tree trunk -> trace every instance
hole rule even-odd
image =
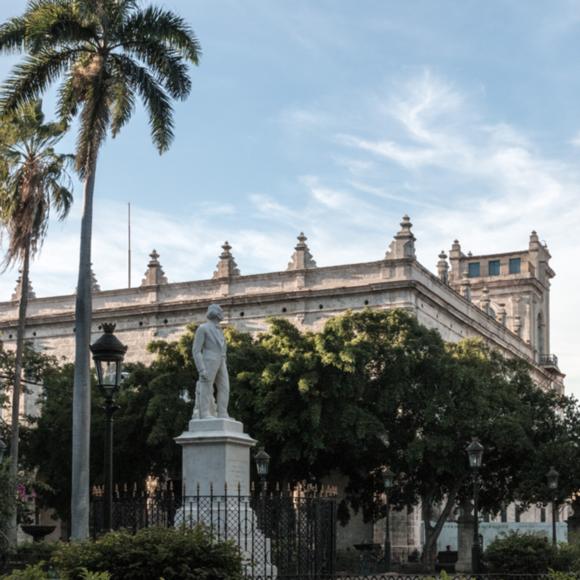
[[[72,460],[71,537],[74,540],[83,540],[89,537],[90,485],[90,438],[91,416],[90,351],[92,313],[91,250],[93,201],[96,166],[96,160],[88,169],[84,186],[84,196],[80,246],[79,267],[75,311],[75,362],[73,396]]]
[[[456,481],[447,498],[445,505],[438,518],[435,526],[431,526],[432,506],[430,498],[426,498],[426,505],[423,505],[423,515],[425,530],[425,544],[423,548],[422,560],[423,564],[431,570],[435,568],[435,561],[437,554],[437,541],[444,525],[446,522],[456,502],[457,494],[462,484],[463,479]]]
[[[21,285],[19,304],[19,313],[16,344],[13,390],[12,395],[12,411],[9,472],[10,480],[10,485],[12,489],[11,495],[14,501],[17,491],[17,481],[19,458],[19,430],[22,366],[24,350],[24,340],[28,299],[30,256],[30,243],[28,239],[26,247],[22,266]],[[8,533],[10,544],[15,548],[17,541],[17,517],[16,504],[13,502],[13,509],[10,517]]]

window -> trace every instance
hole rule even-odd
[[[501,521],[502,523],[506,523],[507,521],[507,510],[504,506],[501,511]]]
[[[512,274],[517,274],[521,272],[521,258],[510,258],[509,261],[509,273]]]
[[[515,508],[515,522],[519,523],[521,521],[521,517],[522,509],[520,506],[516,505]]]
[[[542,507],[540,513],[540,521],[542,522],[546,522],[546,511],[545,507]]]
[[[488,272],[489,276],[496,276],[500,274],[500,261],[498,260],[490,260],[488,264]]]
[[[469,263],[468,266],[468,277],[479,277],[480,275],[480,264],[479,262],[475,262],[473,263]]]

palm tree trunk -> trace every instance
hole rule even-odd
[[[16,498],[17,488],[16,490],[19,459],[19,429],[22,365],[24,349],[24,338],[26,323],[26,317],[28,300],[30,254],[30,241],[28,240],[26,246],[22,267],[21,288],[19,303],[19,313],[17,333],[14,375],[14,382],[12,396],[12,412],[9,473],[12,490],[11,497]],[[17,520],[16,505],[14,502],[10,519],[8,532],[10,544],[16,547],[17,539]]]
[[[84,201],[82,218],[78,281],[77,286],[75,314],[75,362],[73,396],[72,463],[71,536],[72,540],[83,540],[89,537],[90,485],[90,442],[91,408],[90,359],[91,324],[92,320],[91,249],[93,205],[96,165],[96,159],[88,169],[84,186]]]

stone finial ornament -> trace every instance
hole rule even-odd
[[[534,229],[531,233],[529,241],[529,250],[538,250],[541,248],[541,244],[537,233]]]
[[[385,256],[385,259],[393,259],[408,258],[415,259],[415,243],[416,239],[411,230],[412,224],[408,215],[404,215],[400,224],[401,228],[399,232],[394,237]]]
[[[456,238],[453,242],[450,252],[450,257],[453,258],[457,258],[462,257],[461,247],[460,243]]]
[[[19,270],[19,276],[16,282],[16,286],[14,291],[11,297],[11,300],[16,301],[20,301],[22,294],[22,270]],[[36,298],[31,282],[29,278],[28,285],[28,300]]]
[[[295,251],[292,256],[291,260],[288,264],[287,270],[299,270],[313,268],[317,267],[316,263],[306,243],[307,238],[302,231],[297,238],[298,242],[295,247]]]
[[[506,320],[507,316],[506,312],[505,303],[500,303],[499,302],[498,307],[496,314],[496,320],[501,324],[505,326],[506,324]]]
[[[464,272],[462,278],[460,288],[460,293],[463,297],[469,301],[471,301],[471,282],[468,276],[467,272]]]
[[[223,250],[219,257],[219,261],[217,265],[217,268],[213,275],[213,279],[227,278],[240,276],[240,272],[233,256],[231,253],[232,246],[226,240],[222,247]]]
[[[154,248],[150,255],[150,260],[148,263],[147,270],[141,283],[141,286],[153,286],[167,284],[168,282],[159,260],[159,254]]]
[[[490,314],[491,304],[489,293],[489,289],[485,286],[482,290],[481,296],[479,301],[479,305],[480,307],[485,313]]]
[[[448,284],[449,280],[449,265],[447,259],[447,255],[443,249],[439,255],[439,260],[437,263],[437,271],[439,279],[445,284]]]
[[[516,314],[513,319],[513,329],[514,333],[521,337],[522,327],[522,323],[520,314]]]

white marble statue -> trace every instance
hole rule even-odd
[[[192,349],[194,361],[199,375],[199,379],[196,386],[196,399],[193,417],[202,419],[216,417],[216,405],[214,397],[214,384],[217,394],[217,418],[229,418],[228,412],[229,394],[230,387],[226,359],[227,346],[224,335],[219,325],[224,317],[221,307],[216,304],[210,304],[207,313],[208,322],[201,324],[196,331]]]

